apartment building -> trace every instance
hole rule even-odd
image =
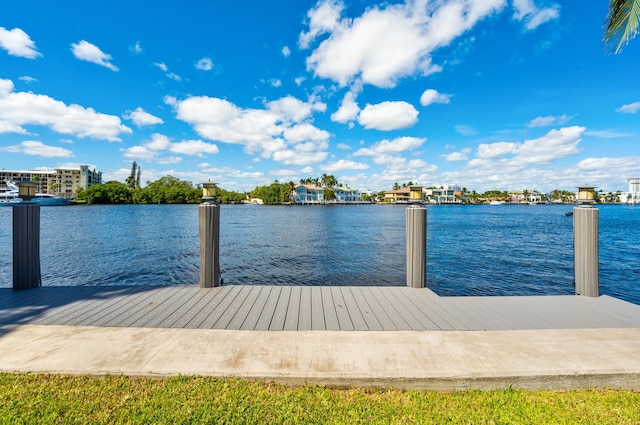
[[[102,173],[93,169],[92,171],[88,165],[81,165],[76,167],[62,167],[51,170],[12,170],[0,169],[0,182],[9,181],[17,182],[26,181],[31,181],[37,184],[37,192],[58,195],[67,198],[74,198],[79,190],[102,182]]]

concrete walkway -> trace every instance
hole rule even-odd
[[[6,372],[35,372],[96,375],[113,374],[145,376],[197,375],[262,380],[293,385],[310,384],[346,387],[381,386],[398,388],[443,390],[513,388],[537,389],[541,388],[560,389],[604,387],[640,390],[640,328],[614,329],[528,330],[504,331],[396,331],[392,332],[288,331],[248,331],[205,329],[189,329],[32,325],[2,325],[0,329],[0,370]]]

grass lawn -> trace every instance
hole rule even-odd
[[[118,423],[137,424],[163,423],[286,424],[472,424],[640,424],[640,393],[611,390],[549,391],[531,391],[513,390],[444,392],[379,389],[333,389],[313,386],[305,387],[289,387],[266,383],[199,377],[155,378],[130,378],[122,376],[92,377],[37,374],[0,374],[0,424],[78,423],[83,424]]]

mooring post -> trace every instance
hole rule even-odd
[[[13,204],[13,289],[18,290],[31,289],[41,286],[40,243],[40,204],[24,202]]]
[[[199,205],[199,230],[200,252],[200,288],[209,288],[218,286],[220,282],[219,243],[220,217],[220,207],[216,200],[216,183],[207,182],[203,184],[203,203]]]
[[[576,294],[591,297],[599,297],[599,264],[598,243],[599,213],[598,209],[590,206],[579,206],[574,208],[573,220],[574,228],[574,268],[575,290]]]
[[[426,208],[421,206],[409,206],[406,211],[406,264],[407,286],[417,288],[422,288],[426,287],[426,253],[427,245],[426,241],[427,231],[427,223],[426,219],[427,215]]]

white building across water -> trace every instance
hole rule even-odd
[[[623,194],[621,198],[621,202],[626,202],[631,204],[640,203],[640,178],[628,178],[629,187],[629,191],[625,194]]]
[[[23,181],[31,181],[37,184],[37,192],[58,195],[65,198],[73,198],[77,196],[77,192],[81,189],[85,189],[92,185],[102,183],[102,173],[94,169],[90,170],[88,165],[81,165],[76,167],[62,167],[49,170],[12,170],[0,169],[0,183],[9,181],[17,183]]]

